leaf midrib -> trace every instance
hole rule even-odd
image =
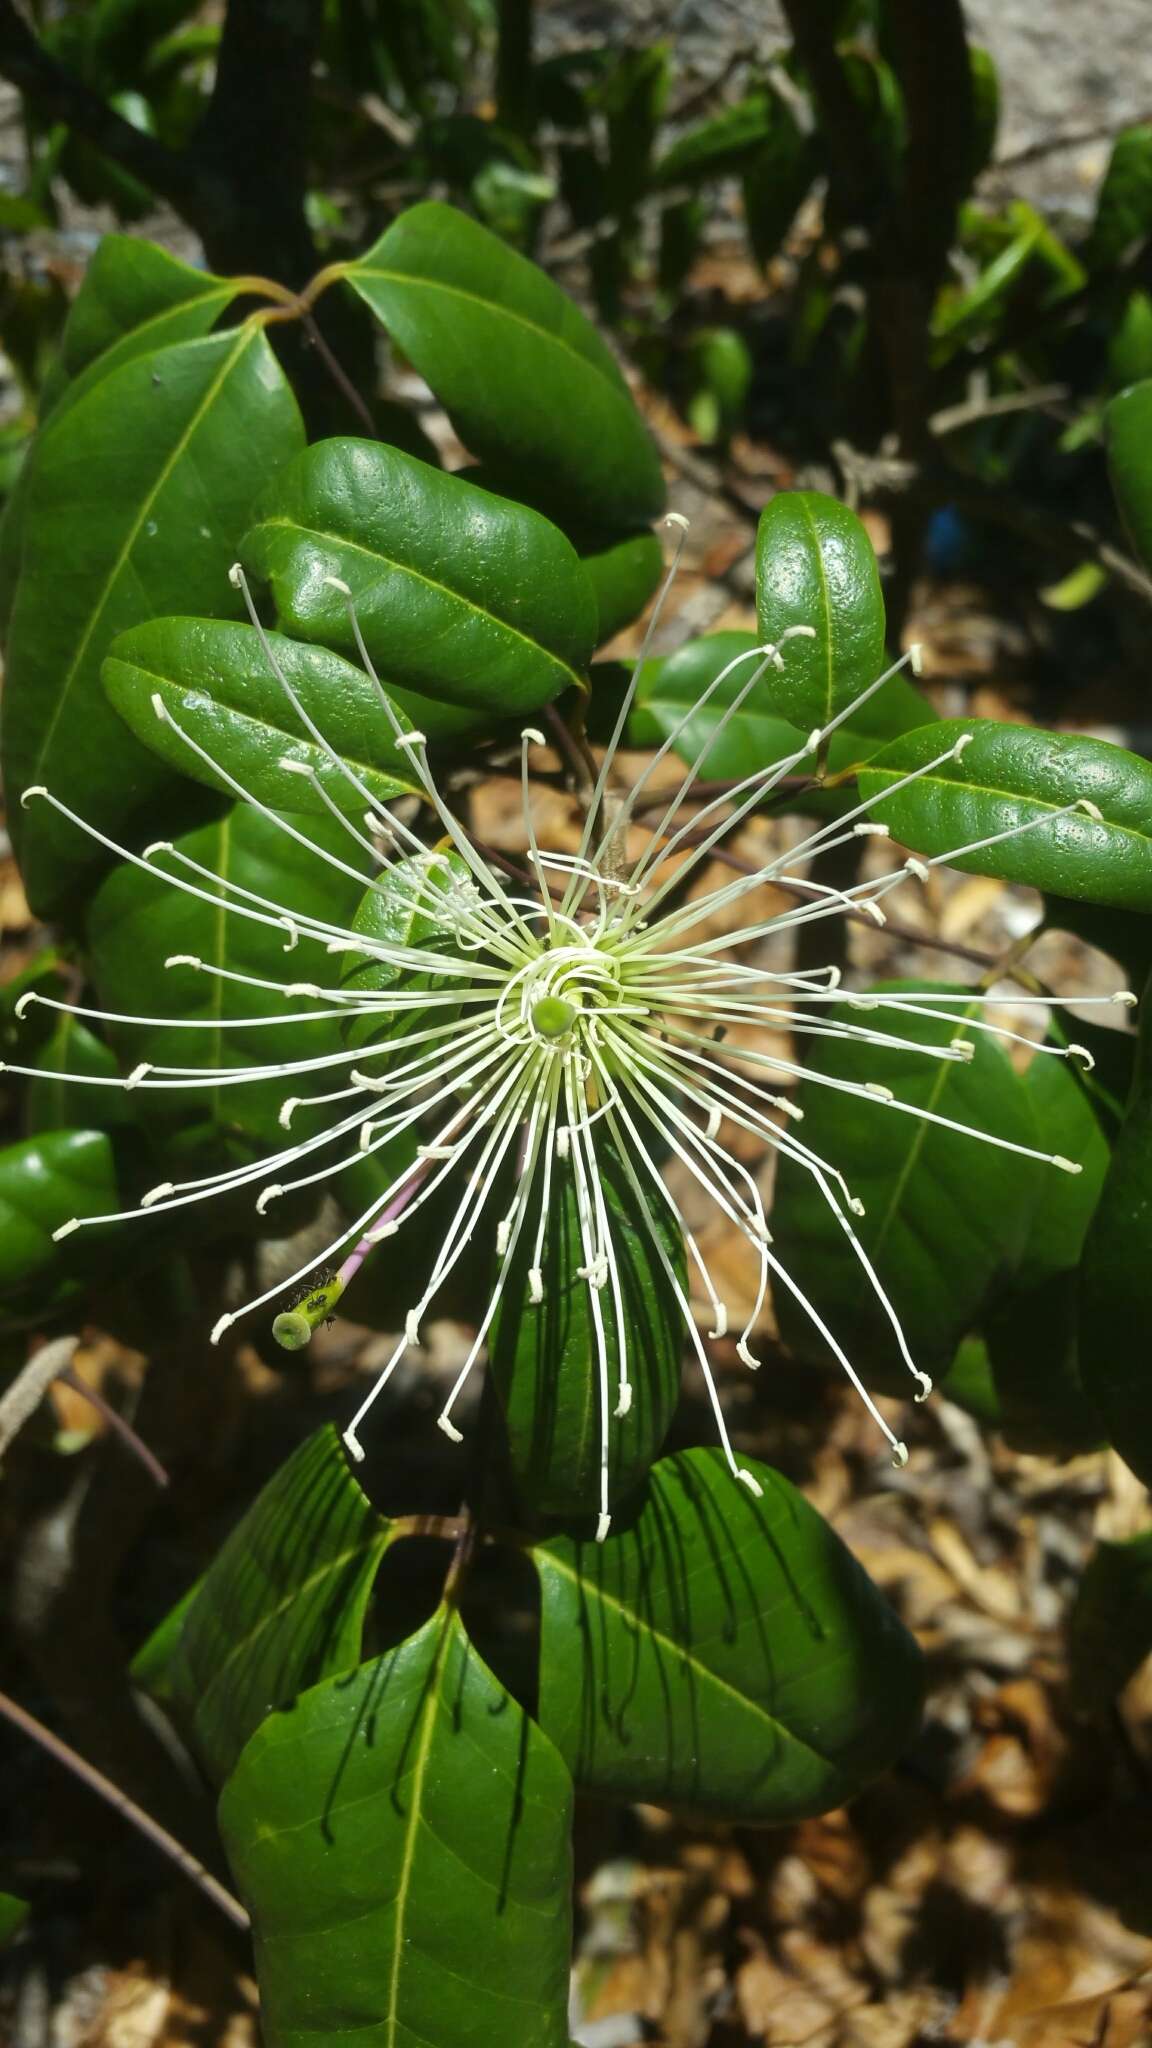
[[[703,1680],[725,1693],[743,1709],[759,1719],[770,1729],[839,1777],[843,1768],[754,1700],[719,1675],[682,1643],[669,1636],[600,1586],[591,1583],[552,1551],[542,1550],[539,1555],[557,1569],[586,1597],[591,1593],[605,1605],[618,1613],[628,1624],[641,1630],[645,1638],[668,1650],[680,1661],[689,1665]]]
[[[999,798],[1030,805],[1053,814],[1068,815],[1067,803],[1057,803],[1028,792],[987,783],[973,784],[961,778],[928,773],[919,777],[917,786],[957,791],[976,798]],[[1105,816],[1099,821],[1109,833],[1122,834],[1133,840],[1143,852],[1152,847],[1152,834]],[[871,760],[861,771],[861,785],[865,774],[897,782],[910,771],[877,765]],[[882,802],[888,793],[882,789],[871,801]],[[959,858],[975,857],[960,854]]]
[[[146,519],[159,494],[169,481],[174,469],[239,358],[257,337],[257,330],[242,327],[237,332],[236,346],[227,355],[165,461],[143,501],[115,559],[102,583],[98,601],[94,606],[57,698],[56,705],[34,756],[36,774],[41,771],[89,646],[108,603],[111,592],[121,575]]]
[[[579,365],[596,376],[615,400],[630,409],[631,403],[627,393],[594,358],[589,357],[557,333],[504,304],[496,302],[459,286],[405,272],[361,264],[352,267],[347,276],[354,287],[360,277],[373,277],[382,281],[444,294],[476,306],[491,316],[513,322],[570,357]]]
[[[317,524],[304,522],[282,514],[274,514],[259,520],[253,531],[271,527],[281,527],[306,537],[312,537],[351,551],[396,572],[411,578],[475,614],[480,619],[520,641],[538,657],[542,657],[564,672],[576,686],[583,686],[584,678],[567,660],[509,621],[488,610],[451,586],[381,550]],[[429,694],[418,682],[399,685]]]

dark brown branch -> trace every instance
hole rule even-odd
[[[240,1902],[173,1836],[60,1737],[5,1694],[0,1691],[0,1714],[113,1808],[170,1861],[238,1928],[245,1929],[250,1925],[249,1916]]]

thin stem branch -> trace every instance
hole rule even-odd
[[[115,1810],[171,1862],[239,1929],[248,1929],[251,1920],[242,1904],[173,1836],[60,1737],[4,1693],[0,1691],[0,1714]]]

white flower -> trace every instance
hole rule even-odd
[[[622,797],[612,789],[613,767],[637,683],[634,676],[589,802],[577,854],[542,851],[534,827],[527,757],[542,735],[527,728],[520,742],[525,860],[536,887],[521,894],[494,870],[447,808],[429,767],[424,736],[403,728],[375,673],[349,596],[351,626],[380,707],[382,735],[404,750],[451,852],[432,851],[413,829],[380,809],[305,712],[264,639],[267,657],[303,725],[366,806],[363,827],[343,816],[312,769],[295,764],[347,829],[353,866],[316,847],[276,813],[265,813],[316,856],[371,887],[383,875],[404,882],[440,931],[427,945],[381,944],[226,885],[182,855],[178,870],[156,868],[165,847],[136,855],[106,839],[42,787],[28,790],[119,854],[235,915],[319,940],[335,956],[381,963],[405,979],[378,992],[248,977],[183,956],[164,962],[255,985],[281,1001],[262,1021],[272,1025],[327,1014],[358,1020],[360,1048],[280,1063],[209,1070],[143,1065],[112,1086],[146,1090],[281,1079],[290,1088],[279,1117],[290,1139],[275,1156],[194,1181],[161,1183],[132,1212],[65,1223],[55,1235],[253,1188],[258,1212],[291,1190],[321,1183],[406,1133],[421,1134],[415,1157],[324,1253],[216,1323],[211,1339],[336,1259],[335,1275],[276,1321],[284,1342],[305,1342],[376,1244],[403,1229],[420,1233],[419,1212],[450,1178],[459,1200],[390,1359],[344,1435],[353,1456],[364,1457],[359,1429],[479,1225],[493,1236],[497,1269],[468,1354],[438,1420],[456,1442],[455,1407],[495,1319],[521,1240],[530,1236],[529,1298],[542,1298],[551,1191],[565,1175],[575,1196],[599,1378],[601,1539],[609,1530],[609,1436],[631,1404],[627,1327],[612,1217],[602,1189],[597,1148],[610,1141],[704,1376],[724,1453],[736,1478],[760,1492],[732,1449],[704,1338],[655,1219],[673,1217],[710,1310],[713,1340],[727,1332],[730,1314],[698,1241],[679,1214],[654,1153],[659,1146],[704,1191],[743,1241],[755,1278],[753,1309],[736,1339],[739,1358],[754,1369],[753,1334],[770,1286],[791,1290],[835,1353],[901,1465],[908,1454],[865,1391],[842,1345],[776,1258],[756,1177],[734,1149],[740,1133],[811,1173],[888,1316],[918,1401],[931,1391],[853,1224],[863,1210],[835,1165],[806,1146],[787,1089],[801,1077],[875,1102],[877,1115],[903,1114],[962,1130],[946,1116],[899,1101],[886,1086],[828,1078],[778,1053],[723,1040],[727,1026],[765,1025],[792,1035],[845,1037],[946,1062],[971,1058],[968,1039],[928,1047],[900,1037],[902,1015],[948,1017],[950,1003],[995,1009],[998,996],[875,994],[856,1000],[862,1021],[844,1022],[838,970],[770,971],[756,962],[763,940],[801,925],[863,909],[882,925],[884,899],[911,876],[922,881],[939,860],[902,859],[879,877],[843,890],[820,884],[795,910],[757,916],[756,896],[810,860],[862,834],[884,835],[863,802],[763,864],[685,902],[684,882],[789,773],[805,765],[887,677],[791,754],[681,816],[706,753],[769,668],[785,665],[787,649],[765,646],[728,664]],[[628,828],[659,767],[732,671],[744,664],[747,678],[670,797],[638,858],[627,857]],[[153,708],[240,798],[265,808],[193,739],[157,697]],[[969,1135],[1075,1173],[1076,1164],[974,1129]],[[365,1046],[365,1019],[394,1024],[411,1011],[414,1030]],[[718,933],[716,915],[746,901],[748,919]],[[911,782],[962,751],[964,737],[904,780]],[[514,1193],[503,1215],[491,1214],[512,1165]],[[989,1014],[972,1027],[1009,1039]],[[114,1023],[168,1024],[181,1020],[115,1018]],[[309,1135],[296,1136],[296,1117],[307,1111]]]

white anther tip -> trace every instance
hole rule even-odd
[[[30,1004],[43,1000],[35,991],[29,990],[19,997],[14,1007],[14,1015],[17,1020],[22,1021]]]
[[[408,1346],[416,1347],[420,1344],[419,1327],[420,1317],[418,1311],[409,1311],[405,1319],[405,1333]]]
[[[625,1418],[631,1410],[633,1399],[633,1388],[630,1382],[625,1382],[620,1385],[617,1404],[614,1413],[614,1419],[621,1420]]]
[[[722,1339],[727,1333],[729,1325],[728,1309],[724,1303],[718,1303],[715,1319],[715,1326],[709,1333],[710,1338],[714,1340]]]
[[[539,745],[545,745],[544,735],[535,727],[524,727],[521,732],[522,740]]]
[[[243,589],[244,573],[242,566],[239,562],[233,562],[228,571],[228,580],[233,589]]]
[[[123,1084],[126,1090],[134,1089],[153,1070],[148,1062],[141,1062],[132,1070]]]
[[[1138,998],[1134,992],[1127,990],[1120,990],[1111,997],[1112,1004],[1131,1008],[1137,1006]]]
[[[218,1344],[225,1333],[231,1326],[236,1319],[232,1313],[226,1313],[221,1316],[213,1327],[210,1336],[210,1343],[214,1346]]]
[[[761,1362],[751,1351],[746,1339],[742,1337],[737,1344],[737,1354],[741,1361],[751,1370],[759,1371]]]
[[[255,1205],[258,1214],[262,1216],[266,1213],[269,1204],[284,1193],[284,1187],[280,1184],[270,1184],[259,1193]]]
[[[891,1458],[891,1462],[894,1469],[901,1470],[908,1465],[909,1453],[906,1444],[898,1441],[893,1445]]]
[[[753,1474],[745,1468],[736,1468],[736,1476],[755,1498],[763,1498],[763,1488]]]
[[[539,1268],[531,1268],[528,1275],[529,1299],[533,1305],[538,1305],[544,1299],[544,1288],[542,1272]]]
[[[859,1197],[854,1196],[849,1199],[848,1206],[851,1213],[859,1218],[863,1218],[866,1214],[866,1210],[865,1205]]]
[[[885,1102],[892,1102],[895,1098],[892,1090],[883,1084],[876,1082],[868,1082],[864,1084],[865,1091],[876,1099]]]
[[[395,738],[395,746],[411,749],[427,745],[426,734],[416,729],[399,735]]]
[[[175,1184],[169,1181],[157,1184],[142,1195],[140,1201],[140,1208],[147,1208],[171,1194],[175,1191]]]
[[[595,1541],[602,1544],[608,1536],[611,1524],[611,1517],[609,1513],[601,1512],[598,1518]]]
[[[965,733],[958,738],[951,750],[951,757],[958,760],[975,735],[969,733]]]
[[[152,843],[143,850],[142,857],[145,861],[149,861],[155,856],[161,853],[170,853],[174,850],[171,842],[157,841]]]
[[[808,752],[814,751],[819,747],[822,736],[822,728],[814,728],[809,735],[804,747],[803,751]]]
[[[202,969],[203,963],[201,959],[196,956],[178,954],[167,957],[163,963],[165,968],[169,969],[179,966],[186,966],[198,970]]]
[[[955,1038],[950,1041],[950,1050],[959,1058],[967,1062],[971,1062],[974,1056],[975,1047],[973,1041],[962,1038]]]
[[[56,1228],[52,1233],[53,1241],[59,1242],[79,1228],[81,1219],[77,1218],[72,1218]]]
[[[354,1428],[350,1427],[342,1433],[342,1441],[354,1461],[358,1463],[364,1463],[365,1453]]]
[[[344,580],[332,575],[325,575],[321,580],[324,585],[333,589],[345,597],[351,598],[352,594],[350,586]]]
[[[20,799],[21,807],[26,809],[31,799],[39,797],[47,797],[49,793],[45,785],[35,785],[27,788],[23,791]]]
[[[1073,1161],[1061,1155],[1052,1155],[1051,1162],[1058,1169],[1071,1175],[1079,1175],[1083,1169],[1081,1163]]]
[[[292,1118],[302,1098],[286,1098],[278,1114],[278,1122],[281,1128],[287,1130],[290,1126]]]
[[[916,1377],[919,1383],[919,1391],[913,1396],[915,1404],[920,1404],[928,1399],[933,1391],[933,1382],[929,1376],[922,1372],[917,1372]]]
[[[1103,823],[1103,814],[1099,807],[1089,799],[1080,799],[1076,806],[1078,810],[1095,822]]]
[[[282,771],[307,777],[315,776],[315,770],[310,764],[292,759],[288,757],[281,757],[277,765]]]
[[[668,527],[675,527],[686,533],[690,527],[690,522],[686,516],[678,512],[670,512],[665,515],[664,524]]]
[[[904,865],[906,872],[923,883],[927,883],[930,875],[930,869],[928,865],[914,856],[910,856],[905,860]]]
[[[1086,1072],[1093,1071],[1096,1063],[1093,1055],[1085,1046],[1075,1043],[1070,1043],[1066,1050],[1069,1056],[1075,1058]]]
[[[168,716],[167,709],[159,692],[153,692],[150,697],[152,711],[159,721],[164,722]]]
[[[463,1441],[463,1435],[451,1421],[447,1414],[442,1413],[437,1419],[437,1425],[444,1434],[454,1443],[458,1444]]]
[[[917,642],[911,644],[908,650],[909,662],[913,675],[920,677],[923,673],[923,665],[924,649],[922,643]]]

